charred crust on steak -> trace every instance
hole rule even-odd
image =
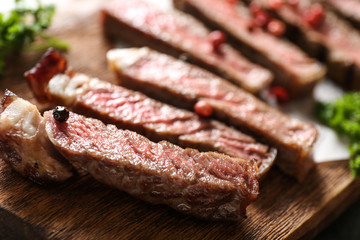
[[[47,101],[46,91],[46,87],[51,78],[57,74],[66,72],[67,66],[67,61],[61,54],[57,52],[53,49],[49,49],[43,56],[36,66],[31,69],[24,74],[32,91],[36,97],[38,101],[43,102]]]

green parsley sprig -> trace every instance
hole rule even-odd
[[[0,75],[2,74],[5,64],[5,56],[11,52],[20,51],[30,46],[30,45],[38,36],[43,39],[45,43],[36,47],[32,47],[32,49],[45,49],[51,46],[65,50],[69,47],[67,44],[53,37],[47,36],[42,32],[49,27],[56,8],[52,5],[44,6],[38,1],[38,7],[34,9],[24,7],[25,0],[16,0],[16,8],[7,13],[0,13]]]
[[[344,95],[333,103],[326,103],[318,102],[316,105],[316,114],[318,119],[335,130],[338,134],[343,135],[348,137],[350,141],[349,149],[351,157],[349,165],[353,175],[359,177],[360,175],[360,92],[352,92]]]

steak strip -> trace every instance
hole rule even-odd
[[[171,55],[184,58],[232,81],[236,84],[251,92],[256,93],[267,87],[270,83],[273,77],[270,71],[252,63],[244,57],[236,50],[224,42],[215,48],[210,39],[210,31],[201,23],[189,15],[184,14],[179,11],[162,11],[139,0],[117,0],[111,2],[105,6],[102,12],[102,18],[105,34],[111,38],[117,38],[125,40],[136,46],[148,46]]]
[[[357,0],[317,0],[326,6],[340,16],[345,19],[349,21],[358,29],[360,28],[360,2]]]
[[[119,130],[113,125],[105,125],[101,121],[83,116],[70,112],[69,119],[65,122],[56,121],[53,117],[53,113],[49,111],[44,114],[46,121],[46,130],[53,144],[71,163],[89,172],[95,179],[108,185],[127,192],[140,199],[156,204],[166,204],[180,212],[208,220],[238,220],[245,215],[247,205],[256,199],[258,192],[258,182],[256,178],[257,169],[255,161],[247,161],[212,152],[201,153],[193,149],[183,149],[165,141],[155,143],[136,133],[126,130]]]
[[[276,156],[276,150],[265,145],[257,142],[251,137],[244,134],[219,122],[202,118],[192,112],[176,108],[149,98],[142,94],[131,90],[89,77],[83,74],[72,72],[59,68],[59,64],[66,66],[66,59],[56,52],[49,50],[35,67],[26,74],[29,83],[37,98],[44,101],[66,106],[85,115],[95,117],[105,122],[114,124],[118,127],[132,130],[144,135],[154,141],[167,140],[180,146],[196,148],[202,151],[217,151],[232,156],[248,160],[256,160],[259,169],[258,176],[260,180],[273,164]],[[46,72],[52,74],[44,74]]]
[[[316,57],[324,61],[328,68],[328,76],[344,88],[350,90],[360,90],[360,33],[345,21],[332,12],[325,9],[321,10],[323,12],[317,17],[317,21],[311,18],[311,12],[320,11],[316,9],[321,9],[321,5],[315,4],[311,1],[307,0],[301,0],[296,7],[287,2],[289,1],[284,1],[281,8],[271,10],[275,14],[287,24],[287,36],[301,47],[312,56]],[[270,10],[269,1],[265,0],[256,0],[255,2]]]
[[[69,163],[58,153],[49,140],[45,131],[45,127],[43,118],[38,111],[36,106],[18,97],[10,91],[6,90],[0,106],[0,158],[12,167],[15,171],[37,183],[44,184],[58,182],[62,182],[73,176],[74,171]]]
[[[310,154],[317,137],[317,130],[313,125],[290,117],[260,101],[254,96],[224,80],[202,69],[147,48],[132,48],[130,49],[122,49],[110,50],[107,55],[110,67],[117,75],[123,86],[141,91],[148,95],[184,108],[192,109],[197,102],[201,100],[207,102],[213,109],[214,117],[233,125],[278,149],[277,163],[284,172],[302,180],[314,164]]]
[[[323,78],[326,72],[325,68],[314,59],[307,56],[301,49],[289,42],[273,35],[265,31],[261,27],[254,25],[254,19],[249,10],[244,4],[221,0],[173,0],[175,6],[203,21],[208,26],[213,29],[220,29],[226,33],[229,40],[238,49],[249,59],[269,69],[274,73],[275,79],[275,84],[280,85],[286,88],[292,97],[311,93],[314,86],[318,82]]]

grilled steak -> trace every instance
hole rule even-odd
[[[148,95],[171,103],[181,107],[192,109],[195,104],[201,100],[210,104],[216,117],[237,127],[253,134],[263,141],[278,148],[278,155],[277,162],[283,171],[302,180],[313,165],[313,161],[309,154],[317,137],[317,131],[315,127],[308,123],[290,117],[262,102],[252,95],[216,76],[204,70],[146,48],[120,49],[109,51],[107,56],[111,69],[115,71],[124,86],[142,91]]]
[[[346,89],[360,90],[360,33],[345,21],[332,12],[325,9],[318,3],[314,4],[308,0],[302,0],[295,6],[286,0],[279,8],[271,10],[288,25],[288,37],[298,44],[311,55],[325,61],[328,67],[328,76]],[[265,0],[251,1],[256,2],[269,9],[270,9],[269,1]]]
[[[324,77],[325,73],[325,68],[314,59],[310,58],[301,50],[296,46],[291,43],[273,35],[263,30],[263,28],[254,24],[254,19],[249,10],[245,5],[238,2],[233,3],[229,1],[219,0],[173,0],[175,6],[197,17],[213,29],[220,29],[226,33],[230,41],[247,57],[251,60],[268,68],[274,73],[275,79],[275,84],[280,85],[286,88],[291,96],[309,94],[316,83]]]
[[[360,1],[356,0],[318,0],[340,16],[351,22],[355,27],[359,28],[360,26]]]
[[[258,192],[258,182],[256,178],[257,167],[254,161],[247,161],[212,152],[201,153],[193,149],[183,149],[165,141],[155,143],[136,133],[126,130],[119,130],[113,125],[106,125],[98,120],[71,113],[69,119],[65,122],[56,121],[51,112],[45,112],[44,116],[46,120],[46,130],[54,146],[74,165],[80,166],[91,174],[97,180],[111,186],[127,192],[136,197],[155,204],[166,204],[183,213],[193,215],[200,218],[215,220],[236,220],[245,215],[246,206],[256,199]]]
[[[102,11],[102,16],[105,34],[113,38],[119,38],[127,41],[137,46],[142,46],[146,45],[158,50],[172,55],[176,57],[180,56],[209,70],[225,77],[249,91],[256,93],[268,86],[272,79],[272,75],[270,71],[250,62],[236,50],[225,43],[222,33],[218,32],[209,33],[211,32],[195,19],[190,16],[177,11],[162,11],[151,6],[139,0],[117,0],[109,3]]]
[[[146,136],[154,141],[165,140],[184,147],[192,147],[204,151],[217,151],[231,156],[238,157],[248,160],[256,160],[259,170],[258,175],[259,179],[269,170],[273,163],[276,155],[276,150],[257,142],[251,137],[216,121],[202,118],[192,112],[176,108],[149,98],[141,93],[132,91],[79,73],[70,72],[62,73],[66,70],[58,66],[66,66],[66,60],[56,52],[50,50],[37,65],[30,71],[26,75],[32,89],[36,88],[35,94],[37,98],[46,101],[51,101],[58,105],[63,105],[89,116],[95,117],[109,123],[113,123],[118,127],[132,130]],[[47,72],[52,74],[43,74]]]
[[[0,108],[0,158],[5,161],[16,171],[34,181],[41,184],[55,182],[61,182],[69,178],[73,175],[72,168],[68,162],[58,153],[49,140],[45,131],[43,118],[38,111],[36,106],[18,97],[14,94],[7,90],[4,95]]]

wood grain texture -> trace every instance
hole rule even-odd
[[[178,213],[166,206],[155,206],[138,200],[123,192],[105,186],[97,182],[87,175],[78,176],[62,184],[47,187],[37,185],[21,177],[0,161],[0,206],[14,213],[26,221],[42,229],[50,239],[302,239],[311,239],[359,197],[360,180],[352,178],[346,161],[318,164],[305,181],[300,184],[283,174],[275,168],[271,170],[268,176],[261,182],[259,198],[248,209],[248,218],[236,223],[206,222]],[[113,74],[108,71],[105,56],[106,51],[112,47],[103,37],[98,17],[97,7],[101,0],[73,0],[73,8],[66,10],[60,7],[53,26],[49,32],[71,43],[71,50],[65,55],[75,70],[110,81],[115,81]],[[23,77],[24,71],[32,67],[40,57],[42,53],[25,53],[18,56],[13,56],[4,76],[0,81],[1,96],[6,88],[38,105],[42,109],[47,108],[35,101]]]

